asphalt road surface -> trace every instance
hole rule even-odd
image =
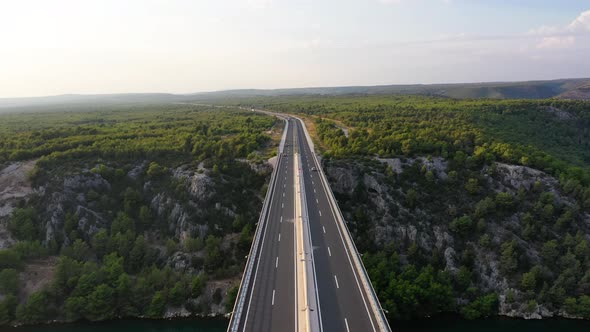
[[[295,211],[293,156],[295,152],[301,153],[301,165],[304,181],[312,244],[314,251],[314,260],[317,290],[322,332],[349,331],[369,332],[378,330],[377,320],[370,308],[368,297],[361,285],[360,278],[353,266],[351,255],[356,254],[348,252],[343,238],[345,230],[339,228],[336,215],[329,202],[328,194],[319,177],[320,166],[316,164],[300,122],[290,117],[283,156],[277,166],[277,179],[272,189],[270,207],[265,228],[262,232],[262,245],[255,264],[253,281],[246,297],[246,307],[240,320],[239,331],[297,331],[296,260],[294,223]]]
[[[302,164],[310,224],[319,299],[323,331],[350,331],[369,332],[378,330],[377,322],[369,303],[368,297],[361,286],[360,277],[353,267],[350,255],[354,254],[347,251],[343,238],[345,230],[339,228],[335,214],[329,203],[328,194],[321,182],[318,173],[320,166],[316,164],[307,141],[301,124],[297,120],[296,125],[302,157]]]
[[[271,198],[270,207],[265,228],[262,234],[262,245],[254,271],[253,287],[251,287],[246,302],[245,314],[240,323],[239,331],[296,331],[296,277],[294,217],[295,210],[293,156],[295,144],[295,120],[290,120],[285,142],[284,154],[277,166],[277,177]]]

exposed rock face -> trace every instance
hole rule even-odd
[[[128,177],[133,180],[137,180],[143,173],[145,173],[148,163],[147,161],[143,161],[140,165],[138,165],[133,168],[127,173],[127,177]]]
[[[6,225],[9,217],[17,204],[18,200],[27,199],[34,191],[28,178],[28,173],[32,171],[37,160],[23,162],[15,162],[10,164],[0,171],[0,249],[9,247],[14,241],[6,229]]]
[[[91,174],[79,175],[75,175],[71,177],[66,177],[63,182],[63,188],[65,192],[86,192],[90,190],[101,191],[109,191],[111,187],[110,183],[103,178],[98,174]]]
[[[526,190],[530,190],[535,184],[538,181],[552,188],[558,185],[558,183],[556,179],[546,174],[541,171],[524,166],[506,164],[497,162],[495,164],[497,172],[501,175],[501,179],[500,183],[497,183],[497,191],[510,191],[515,192],[522,187]],[[490,183],[494,180],[490,179]]]
[[[547,106],[545,107],[541,108],[548,112],[555,115],[559,120],[574,120],[577,118],[572,114],[570,113],[562,110],[558,108],[551,106]],[[590,88],[589,86],[588,92],[590,92]]]
[[[451,205],[447,211],[435,210],[408,209],[405,202],[408,198],[407,189],[400,188],[396,180],[391,180],[383,171],[372,164],[353,161],[332,160],[325,163],[324,167],[332,189],[337,197],[344,199],[346,203],[341,206],[345,218],[349,223],[355,241],[361,240],[356,232],[364,231],[363,236],[370,246],[383,247],[392,243],[402,247],[410,243],[414,243],[425,252],[431,252],[435,248],[442,253],[445,269],[453,275],[460,269],[463,250],[456,250],[457,243],[464,243],[463,247],[472,248],[474,257],[473,273],[477,275],[477,282],[474,286],[485,292],[497,292],[500,297],[500,315],[532,319],[551,316],[558,314],[541,305],[533,310],[523,302],[518,302],[518,292],[511,288],[515,281],[506,280],[500,269],[500,256],[497,251],[493,251],[476,241],[469,241],[465,244],[458,234],[450,230],[449,224],[452,219],[458,216]],[[541,186],[544,192],[552,192],[556,203],[565,206],[574,205],[569,198],[561,194],[557,180],[544,172],[524,166],[494,163],[493,171],[488,168],[481,169],[479,176],[487,181],[485,185],[491,196],[498,192],[507,192],[516,197],[520,190],[532,190],[536,186]],[[533,264],[541,262],[538,245],[523,240],[519,235],[522,227],[519,212],[504,216],[502,220],[487,222],[485,234],[489,236],[489,245],[498,248],[507,240],[515,240],[527,261]],[[415,170],[432,171],[435,176],[434,183],[447,180],[447,162],[442,158],[428,158],[419,157],[412,159],[378,159],[393,171],[394,176],[402,176],[411,166]],[[516,292],[516,303],[507,303],[507,294]],[[359,209],[366,215],[361,226],[357,224]],[[423,200],[428,200],[427,193],[418,193]],[[586,219],[586,227],[590,226],[590,215]],[[453,197],[451,201],[463,199],[460,197]],[[469,203],[471,210],[476,203]]]
[[[173,171],[173,176],[178,179],[184,180],[187,185],[188,185],[189,191],[193,199],[200,201],[206,200],[212,197],[214,194],[213,182],[203,169],[200,169],[196,172],[186,168],[187,167],[179,167]]]

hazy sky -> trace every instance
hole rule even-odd
[[[32,96],[72,93],[167,92],[191,92],[238,88],[264,88],[517,80],[590,77],[590,1],[556,0],[185,0],[0,0],[0,97]]]

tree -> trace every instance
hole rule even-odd
[[[199,275],[192,277],[190,285],[190,293],[193,298],[196,298],[201,295],[202,291],[204,288],[206,283],[206,279],[204,275],[200,274]]]
[[[73,244],[69,247],[63,247],[62,252],[63,255],[74,259],[80,261],[85,261],[89,257],[91,253],[88,244],[81,239],[76,239]]]
[[[114,292],[112,288],[105,284],[101,284],[88,296],[87,300],[87,304],[86,317],[90,320],[95,321],[109,319],[114,317]]]
[[[470,319],[476,319],[481,317],[485,317],[494,315],[497,311],[498,303],[498,299],[497,294],[493,293],[478,298],[461,309],[461,313],[465,318]]]
[[[518,263],[516,250],[517,244],[515,240],[513,240],[508,242],[504,242],[501,247],[501,252],[500,265],[501,269],[505,274],[509,275],[515,272],[518,267]]]
[[[87,305],[85,297],[77,296],[73,296],[66,299],[64,310],[65,310],[66,318],[70,321],[74,321],[79,319],[83,316],[86,309]]]
[[[107,284],[112,287],[115,287],[117,282],[119,278],[124,272],[124,259],[114,252],[104,257],[103,264],[101,271],[104,276],[104,279]]]
[[[0,249],[0,269],[8,268],[12,268],[19,267],[21,264],[21,258],[19,254],[15,251],[11,249]]]
[[[42,291],[40,291],[31,294],[27,300],[26,304],[20,308],[23,308],[17,311],[17,320],[21,322],[32,323],[40,323],[45,321],[48,317],[48,299],[46,293]]]
[[[558,257],[559,253],[559,245],[557,241],[555,240],[551,240],[544,243],[542,248],[541,251],[541,255],[544,261],[547,265],[552,266],[554,265]]]
[[[475,195],[479,193],[480,189],[479,183],[478,179],[474,178],[470,178],[466,184],[465,183],[465,188],[468,193],[472,195]]]
[[[149,178],[151,179],[155,179],[159,177],[160,177],[166,173],[166,169],[155,162],[151,162],[148,168],[146,173]]]
[[[170,256],[177,251],[178,246],[176,242],[173,239],[169,238],[166,242],[166,255],[169,256]]]
[[[541,272],[541,267],[539,266],[535,266],[528,272],[523,274],[522,276],[521,283],[521,287],[525,290],[529,291],[533,291],[536,289]]]
[[[233,286],[235,287],[230,288],[227,294],[226,302],[225,306],[226,310],[226,312],[231,312],[233,308],[234,304],[236,300],[237,295],[239,291],[239,287],[237,286]]]
[[[186,299],[186,293],[185,289],[186,289],[185,285],[181,282],[176,282],[174,286],[170,291],[169,296],[169,301],[175,306],[179,306],[183,304]]]
[[[15,318],[15,312],[17,305],[18,301],[16,297],[11,294],[7,294],[9,295],[4,296],[3,300],[0,301],[0,326],[7,324]]]
[[[205,258],[204,265],[207,272],[213,272],[223,264],[223,258],[221,252],[220,243],[221,245],[221,239],[213,236],[209,235],[206,240],[205,245]]]
[[[148,316],[154,318],[160,318],[165,308],[166,302],[165,298],[162,292],[161,291],[157,291],[154,295],[148,308],[147,313]]]
[[[131,300],[132,293],[133,287],[131,279],[126,273],[122,273],[118,278],[115,291],[117,296],[116,300],[118,312],[118,316],[125,317],[135,316],[139,314],[138,310],[132,305]]]
[[[141,226],[141,227],[145,228],[149,226],[150,225],[152,221],[152,217],[151,212],[148,206],[144,205],[140,207],[139,213],[138,220]]]
[[[16,208],[13,212],[9,222],[8,227],[11,233],[17,238],[21,240],[34,240],[38,239],[39,235],[39,228],[37,224],[37,212],[32,208]]]
[[[135,232],[134,222],[133,220],[127,213],[123,212],[119,212],[116,217],[113,221],[111,225],[111,235],[114,235],[118,233],[124,233],[131,230],[131,231]]]
[[[0,270],[0,294],[4,295],[9,294],[16,295],[18,292],[18,275],[16,270],[11,268],[7,269]]]
[[[501,208],[506,211],[508,211],[512,208],[514,204],[514,200],[513,196],[509,193],[503,192],[501,192],[496,195],[495,201],[499,208]]]
[[[415,189],[411,188],[407,191],[406,196],[406,204],[411,208],[415,207],[417,200],[417,193]]]
[[[471,283],[472,276],[472,272],[465,266],[461,266],[456,276],[457,283],[460,289],[463,290],[467,289]]]
[[[93,237],[91,243],[94,250],[94,251],[99,259],[102,259],[104,255],[106,255],[108,251],[109,236],[106,229],[100,229]]]
[[[139,271],[143,265],[146,253],[146,245],[144,237],[140,234],[136,239],[134,243],[133,248],[130,253],[129,258],[129,267],[130,271],[135,272]]]
[[[496,206],[495,202],[493,201],[495,200],[490,197],[486,197],[486,198],[478,202],[475,207],[475,211],[474,214],[476,218],[481,218],[486,216],[495,212]]]
[[[466,215],[459,218],[454,219],[451,223],[450,226],[451,231],[455,232],[461,235],[462,236],[466,236],[471,229],[472,229],[473,223],[472,219],[468,216]]]

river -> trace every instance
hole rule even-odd
[[[590,321],[581,321],[557,319],[538,321],[530,321],[506,319],[498,319],[467,321],[451,317],[418,321],[397,322],[392,325],[394,332],[424,332],[428,331],[447,332],[470,332],[474,331],[481,332],[495,331],[510,332],[556,332],[590,332]],[[53,325],[35,326],[16,328],[0,328],[1,332],[76,332],[80,331],[88,332],[226,332],[227,320],[205,319],[186,319],[184,320],[165,320],[161,321],[141,320],[125,320],[97,323],[57,324]]]

